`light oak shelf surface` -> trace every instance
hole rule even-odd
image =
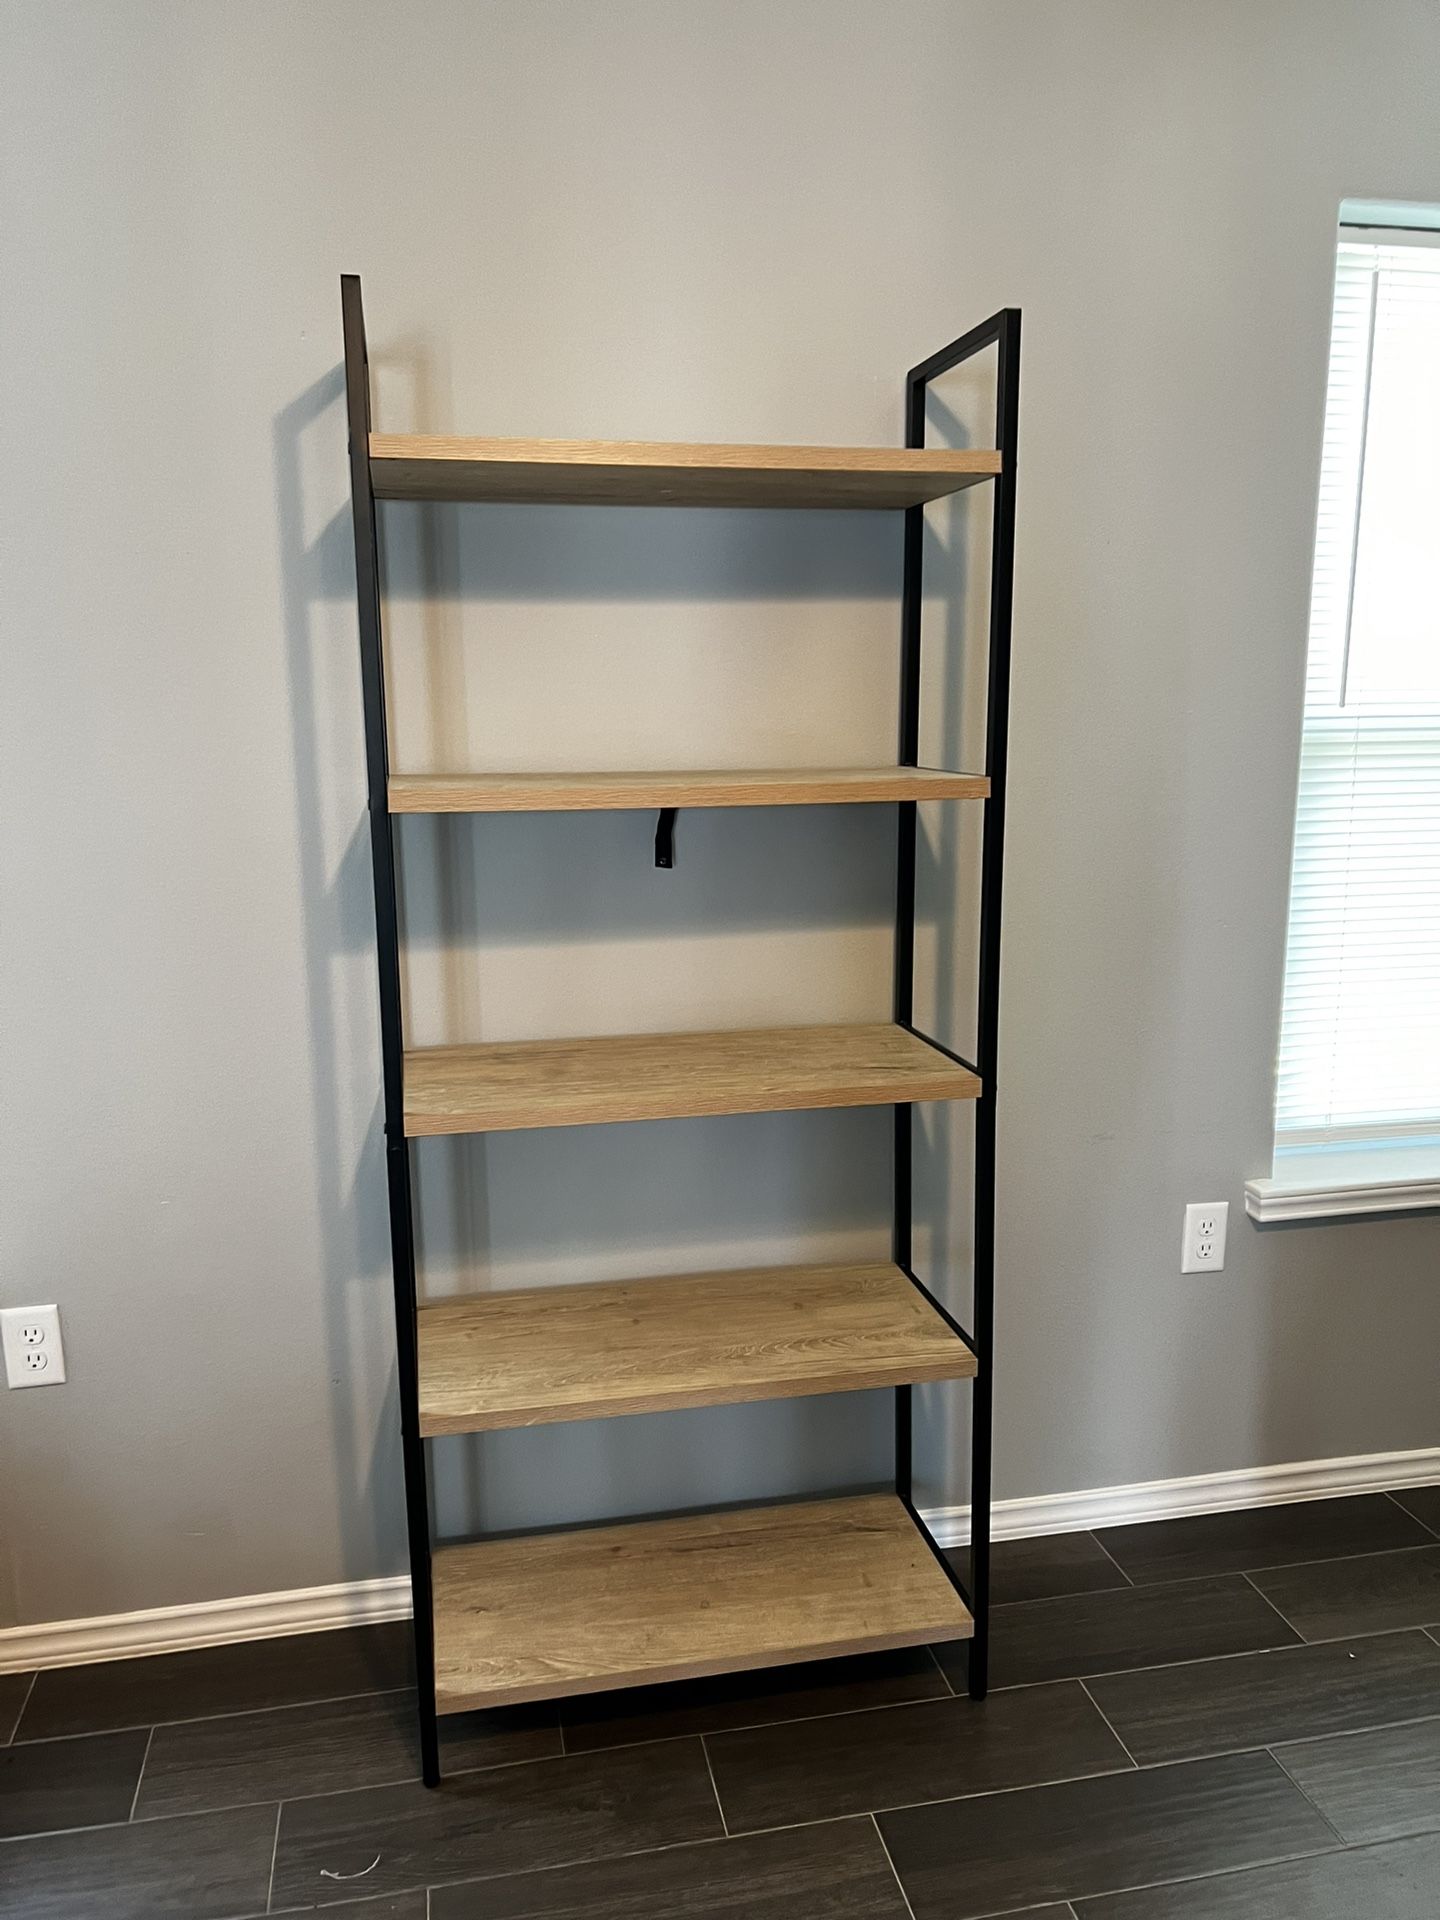
[[[411,1137],[696,1116],[975,1098],[981,1092],[978,1076],[904,1028],[888,1023],[492,1043],[418,1050],[405,1054],[405,1132]]]
[[[906,508],[941,498],[1001,472],[1001,456],[993,449],[911,449],[884,447],[779,446],[479,438],[370,434],[371,482],[376,498],[460,500],[521,503],[881,509]]]
[[[974,1376],[975,1357],[901,1270],[888,1262],[832,1266],[795,1266],[517,1290],[436,1303],[419,1313],[420,1432],[432,1436]]]
[[[444,1548],[434,1560],[436,1703],[442,1713],[968,1637],[971,1618],[896,1496],[886,1493],[529,1536]]]
[[[985,798],[990,786],[985,776],[912,767],[869,768],[613,772],[503,773],[391,776],[388,789],[391,813],[504,813],[712,807],[726,808]]]

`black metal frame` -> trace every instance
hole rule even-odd
[[[975,1618],[969,1670],[969,1694],[983,1699],[987,1682],[991,1443],[996,1057],[1013,554],[1020,314],[1007,308],[915,368],[907,375],[906,446],[924,445],[926,388],[931,380],[993,344],[999,353],[996,444],[1002,456],[994,503],[985,770],[991,783],[984,828],[980,906],[977,1072],[983,1084],[976,1115],[973,1326],[968,1332],[914,1272],[912,1257],[912,1106],[895,1106],[894,1260],[978,1361],[972,1391],[970,1579],[961,1580],[911,1500],[912,1389],[896,1388],[895,1486],[916,1527]],[[398,1381],[422,1772],[426,1786],[439,1785],[440,1771],[435,1686],[430,1499],[425,1443],[420,1431],[417,1350],[417,1291],[409,1146],[404,1133],[402,995],[394,828],[388,802],[389,767],[378,538],[369,458],[370,386],[359,278],[341,278],[347,410],[383,1064],[384,1126],[397,1341]],[[918,506],[905,512],[899,764],[918,765],[924,511]],[[917,805],[899,803],[894,992],[895,1020],[913,1033],[914,939]],[[676,809],[660,810],[655,847],[656,866],[673,867]],[[960,1057],[929,1035],[919,1036],[955,1060]]]
[[[422,1773],[426,1786],[438,1785],[440,1777],[438,1722],[435,1694],[431,1549],[426,1451],[419,1424],[417,1344],[417,1297],[409,1146],[404,1133],[402,1000],[394,833],[388,802],[389,769],[378,544],[369,455],[370,409],[368,362],[359,278],[348,274],[341,279],[349,449],[378,968],[384,1097],[384,1126],[397,1337],[398,1385],[410,1571]]]
[[[982,1083],[975,1116],[972,1327],[968,1335],[914,1271],[912,1241],[913,1179],[913,1106],[895,1105],[893,1258],[974,1354],[978,1367],[972,1383],[969,1578],[963,1581],[941,1550],[912,1497],[912,1387],[895,1389],[895,1486],[914,1523],[973,1614],[974,1630],[968,1654],[969,1696],[983,1700],[988,1688],[993,1386],[995,1167],[1000,949],[1014,549],[1020,330],[1020,311],[1005,308],[911,370],[906,383],[906,447],[923,448],[928,383],[994,344],[998,352],[995,444],[1002,458],[993,501],[985,769],[990,785],[984,822],[980,889],[976,1061],[972,1064]],[[906,510],[901,617],[899,764],[918,765],[924,538],[924,507]],[[917,1033],[913,1020],[917,803],[899,804],[893,1013],[897,1024]],[[928,1034],[919,1036],[961,1064],[972,1066]]]

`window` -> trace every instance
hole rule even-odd
[[[1277,1077],[1273,1179],[1249,1183],[1246,1206],[1262,1220],[1440,1205],[1440,232],[1342,225],[1338,250],[1311,607],[1302,748]],[[1417,208],[1425,226],[1440,226],[1440,216]]]

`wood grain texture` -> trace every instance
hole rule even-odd
[[[591,1528],[441,1549],[434,1562],[437,1709],[442,1713],[968,1636],[970,1617],[895,1496],[887,1493]]]
[[[465,1432],[974,1376],[975,1358],[897,1266],[883,1264],[782,1267],[502,1292],[433,1304],[419,1313],[420,1424],[423,1435]]]
[[[887,1023],[493,1043],[411,1051],[405,1056],[405,1130],[411,1137],[527,1128],[977,1097],[979,1078],[903,1028]]]
[[[376,498],[460,500],[526,503],[880,509],[905,508],[940,498],[999,473],[1002,457],[994,449],[916,449],[512,439],[371,434],[371,481]]]
[[[984,776],[910,767],[874,768],[532,773],[528,772],[392,776],[387,787],[391,813],[507,813],[711,807],[856,804],[901,800],[985,798],[990,784]]]

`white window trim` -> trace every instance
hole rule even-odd
[[[1262,1224],[1360,1217],[1440,1210],[1440,1179],[1413,1181],[1396,1180],[1375,1184],[1294,1184],[1271,1177],[1247,1181],[1244,1192],[1247,1215]]]
[[[1263,1225],[1440,1211],[1440,1173],[1435,1173],[1433,1141],[1426,1150],[1427,1165],[1422,1172],[1403,1149],[1348,1155],[1343,1149],[1291,1152],[1291,1165],[1281,1170],[1285,1154],[1278,1152],[1273,1174],[1245,1182],[1244,1197],[1247,1216]],[[1342,238],[1353,221],[1355,239],[1380,237],[1363,229],[1389,226],[1404,232],[1407,244],[1440,245],[1440,209],[1402,207],[1397,203],[1345,202],[1341,218]],[[1430,229],[1422,238],[1417,228]]]

